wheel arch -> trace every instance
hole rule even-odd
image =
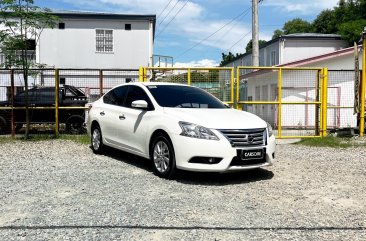
[[[153,141],[157,136],[162,135],[166,136],[168,139],[168,140],[172,146],[174,148],[171,137],[169,135],[166,130],[160,129],[158,129],[154,131],[150,137],[148,145],[149,146],[148,151],[149,149],[149,157],[151,157],[152,151],[152,147]]]

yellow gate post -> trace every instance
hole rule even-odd
[[[237,67],[236,76],[236,109],[241,110],[240,106],[241,108],[241,105],[239,104],[239,100],[240,86],[240,69],[241,68]]]
[[[59,134],[59,70],[57,69],[55,69],[55,137],[58,138]]]
[[[187,75],[187,83],[190,87],[191,83],[191,68],[188,68],[187,71],[188,72]]]
[[[366,73],[366,28],[363,33],[363,47],[362,66],[362,70],[361,87],[361,91],[360,96],[361,94],[360,101],[360,136],[362,137],[364,136],[364,132],[365,124],[364,126],[365,118],[365,101]]]
[[[144,82],[143,76],[144,72],[143,74],[144,70],[143,67],[140,67],[139,70],[139,82]]]
[[[328,70],[327,68],[323,68],[322,71],[322,76],[321,94],[322,92],[321,101],[321,110],[322,108],[321,115],[321,137],[326,137],[327,133],[327,110],[328,106],[327,99],[328,81]]]
[[[282,138],[282,69],[281,67],[278,71],[278,126],[277,124],[278,130],[278,138]]]

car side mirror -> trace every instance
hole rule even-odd
[[[133,101],[131,104],[132,109],[133,108],[144,109],[148,109],[148,103],[144,100],[135,100],[137,101]]]

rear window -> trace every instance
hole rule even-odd
[[[214,97],[210,94],[203,90],[198,88],[186,86],[170,85],[152,85],[147,87],[155,99],[158,104],[163,107],[184,108],[214,108],[216,109],[227,108],[223,103]]]

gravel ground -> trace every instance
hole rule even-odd
[[[366,173],[365,169],[366,151],[364,147],[344,149],[318,148],[289,144],[277,145],[277,164],[269,168],[229,174],[209,174],[181,172],[176,180],[164,180],[155,176],[148,160],[110,149],[107,155],[94,155],[88,146],[60,140],[35,142],[13,142],[0,145],[0,240],[365,240],[366,234]]]

